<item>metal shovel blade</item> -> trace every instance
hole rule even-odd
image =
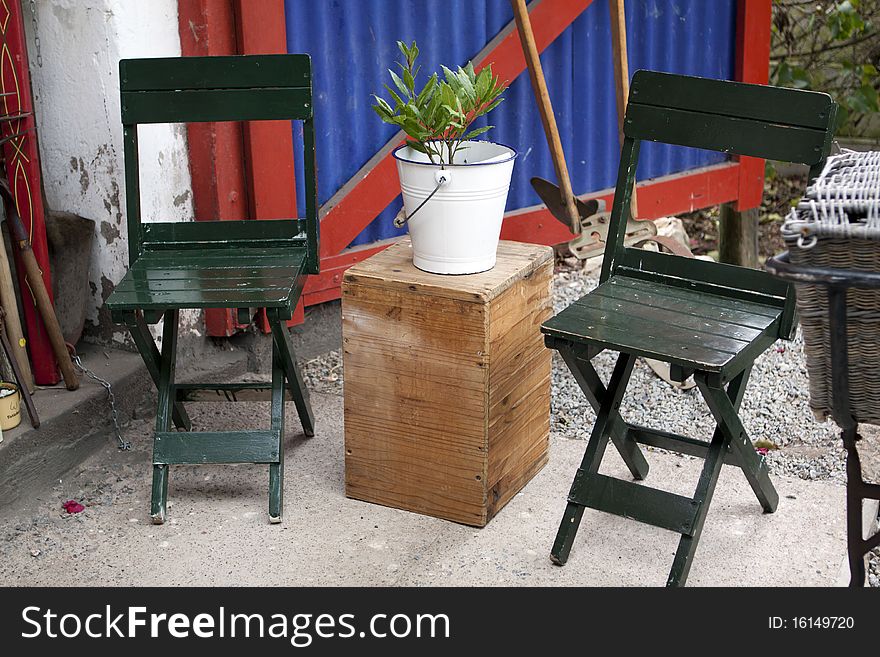
[[[532,177],[530,183],[541,200],[547,207],[552,216],[574,233],[575,232],[568,217],[566,206],[559,187],[555,184],[539,177]],[[583,201],[575,197],[575,203],[581,220],[596,213],[599,209],[599,201],[594,199]]]
[[[581,231],[575,232],[570,224],[559,186],[541,178],[533,177],[531,183],[536,192],[553,216],[577,236],[569,242],[569,249],[578,259],[585,259],[599,255],[604,251],[608,234],[610,215],[605,209],[604,201],[595,199],[585,201],[575,197],[576,206],[580,215]],[[656,227],[652,221],[631,219],[627,223],[624,244],[631,245],[649,239],[654,239],[657,233]]]

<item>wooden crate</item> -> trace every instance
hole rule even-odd
[[[548,461],[551,353],[544,346],[539,327],[551,314],[552,248],[528,244],[500,242],[496,267],[487,273],[461,276],[442,276],[423,272],[412,266],[410,241],[404,240],[347,270],[342,287],[345,396],[345,472],[346,496],[483,527]]]

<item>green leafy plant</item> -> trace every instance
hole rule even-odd
[[[392,100],[388,101],[374,94],[376,103],[372,108],[384,122],[398,126],[408,135],[407,144],[412,148],[427,155],[433,164],[451,164],[464,142],[485,133],[495,126],[487,126],[471,129],[473,122],[499,105],[507,85],[492,73],[491,66],[487,66],[476,73],[472,62],[454,71],[442,65],[443,80],[434,72],[420,90],[416,91],[416,79],[421,67],[416,65],[419,50],[415,41],[409,46],[398,40],[397,45],[405,60],[397,63],[401,74],[389,69],[393,85],[384,85]]]

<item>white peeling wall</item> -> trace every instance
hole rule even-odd
[[[95,222],[96,233],[89,276],[94,301],[87,318],[97,325],[102,302],[127,270],[127,233],[125,213],[124,169],[119,95],[118,62],[122,58],[180,56],[176,0],[35,0],[35,23],[29,0],[22,2],[28,36],[30,62],[45,191],[50,208],[76,213]],[[193,211],[185,129],[181,124],[139,127],[142,210],[144,221],[183,221],[192,219]],[[111,337],[108,315],[102,312],[100,336]],[[186,324],[196,327],[196,316],[191,316]],[[35,27],[39,42],[39,54],[35,38]],[[112,337],[122,339],[118,332]]]

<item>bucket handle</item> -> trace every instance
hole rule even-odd
[[[394,218],[393,223],[396,228],[402,228],[436,193],[442,186],[450,182],[451,178],[451,173],[441,169],[435,173],[435,180],[438,182],[434,189],[416,208],[409,216],[405,216],[405,210],[402,208]]]

